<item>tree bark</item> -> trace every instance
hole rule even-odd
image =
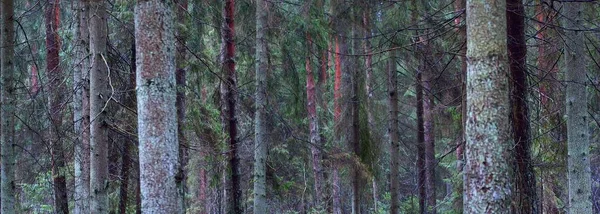
[[[185,137],[186,117],[186,98],[185,100],[186,92],[186,56],[187,54],[186,45],[188,34],[184,26],[187,24],[188,2],[187,0],[176,0],[176,10],[177,22],[179,23],[176,28],[177,33],[176,38],[177,42],[176,47],[177,52],[176,57],[176,80],[177,90],[176,99],[178,139],[179,145],[179,163],[178,176],[176,181],[177,183],[179,196],[178,201],[181,213],[185,213],[187,206],[185,198],[188,191],[187,186],[187,174],[186,167],[189,160],[188,153],[188,142]]]
[[[14,41],[14,15],[13,0],[3,0],[1,6],[1,16],[2,20],[1,27],[1,39],[0,64],[2,88],[0,91],[0,96],[2,100],[2,108],[0,108],[1,128],[0,140],[1,148],[1,180],[0,184],[1,192],[1,208],[0,212],[7,214],[15,214],[17,201],[15,197],[15,176],[16,154],[14,136],[14,116],[16,100],[16,88],[14,82]]]
[[[395,214],[399,213],[399,186],[400,182],[399,173],[399,167],[400,163],[399,158],[399,151],[400,147],[399,140],[400,136],[399,125],[399,120],[398,116],[399,112],[398,101],[398,86],[395,56],[395,51],[391,51],[387,69],[388,71],[388,84],[389,106],[389,128],[390,150],[390,191],[391,195],[390,204],[390,214]]]
[[[525,36],[525,13],[523,4],[521,0],[508,0],[506,12],[507,20],[507,29],[509,65],[512,89],[511,92],[513,136],[515,143],[515,188],[514,192],[516,201],[513,208],[513,213],[537,213],[536,198],[536,184],[533,170],[531,162],[531,143],[529,117],[529,112],[527,104],[527,82],[526,59],[527,50]]]
[[[255,100],[255,140],[254,169],[254,214],[268,213],[267,199],[266,194],[266,170],[267,150],[270,143],[270,138],[267,133],[267,108],[268,104],[267,99],[267,71],[268,67],[267,56],[268,58],[266,33],[267,27],[267,17],[269,9],[268,1],[260,0],[256,0],[256,62],[255,85],[256,89]]]
[[[467,56],[468,60],[467,71],[467,104],[466,145],[464,179],[464,213],[509,213],[512,196],[513,172],[511,165],[513,158],[513,148],[514,144],[510,123],[510,108],[507,49],[506,24],[506,6],[504,1],[467,0]]]
[[[176,86],[175,74],[176,70],[175,59],[175,40],[174,33],[173,1],[149,0],[151,1],[138,1],[135,8],[135,21],[136,53],[140,53],[136,60],[136,77],[137,92],[140,178],[142,199],[142,213],[181,213],[178,202],[178,194],[176,182],[178,171],[179,146],[177,137]]]
[[[423,114],[424,116],[423,95],[422,75],[421,71],[417,71],[416,78],[416,97],[417,101],[416,105],[417,119],[417,163],[416,161],[417,169],[417,183],[420,213],[426,213],[426,188],[425,184],[426,178],[425,153],[424,126],[424,121]]]
[[[587,85],[586,68],[584,50],[584,35],[582,30],[584,22],[582,2],[564,2],[563,7],[564,13],[563,24],[567,41],[564,46],[565,48],[564,52],[565,74],[567,88],[566,93],[567,133],[568,147],[568,193],[569,197],[568,202],[568,213],[593,213],[592,205],[591,180],[589,130],[589,118],[587,106]]]
[[[425,168],[424,184],[425,188],[425,213],[432,214],[436,214],[436,197],[435,174],[436,159],[435,156],[435,148],[434,111],[434,102],[433,79],[435,68],[435,62],[431,61],[434,57],[432,53],[432,46],[428,38],[420,37],[422,45],[419,45],[422,56],[421,61],[422,65],[421,76],[422,105],[423,131],[424,164]]]
[[[85,214],[90,212],[89,202],[90,188],[90,147],[89,126],[90,122],[89,113],[90,109],[89,104],[89,82],[88,78],[89,72],[89,54],[88,50],[89,44],[89,35],[88,22],[89,6],[87,0],[76,1],[75,14],[76,14],[75,37],[75,61],[73,74],[74,84],[73,110],[74,130],[77,137],[74,144],[75,150],[75,158],[74,162],[75,174],[75,187],[74,198],[75,204],[73,212],[76,214]]]
[[[240,175],[237,135],[237,131],[236,104],[237,94],[235,62],[235,24],[234,20],[235,0],[226,0],[223,9],[223,18],[222,35],[224,51],[222,55],[222,66],[225,82],[222,83],[224,108],[223,111],[226,132],[229,138],[229,147],[227,152],[228,160],[228,169],[225,187],[226,213],[243,213],[242,207],[241,174]]]
[[[54,205],[56,213],[69,213],[65,173],[66,172],[62,140],[62,125],[63,119],[62,108],[64,85],[62,84],[64,77],[59,64],[60,62],[59,54],[60,48],[60,36],[58,35],[60,15],[60,0],[50,0],[45,8],[46,47],[47,54],[46,57],[46,63],[47,75],[49,80],[48,85],[48,91],[50,91],[48,98],[48,106],[49,118],[51,122],[51,128],[47,131],[51,146],[52,169],[54,196]]]
[[[90,0],[90,6],[89,23],[91,62],[90,81],[90,133],[91,155],[90,160],[91,164],[90,173],[90,185],[91,191],[90,204],[92,213],[108,213],[108,188],[109,184],[108,175],[108,135],[107,112],[106,107],[112,94],[108,89],[108,68],[106,58],[107,51],[106,44],[107,40],[106,9],[104,0]]]

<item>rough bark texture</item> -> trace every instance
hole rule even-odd
[[[60,38],[58,33],[60,16],[60,0],[50,0],[45,8],[46,47],[46,65],[48,80],[48,91],[50,91],[48,98],[48,109],[51,126],[48,130],[48,136],[51,146],[52,168],[54,199],[54,208],[57,213],[69,213],[65,173],[66,173],[62,139],[63,134],[62,129],[63,115],[62,111],[63,107],[64,76],[59,65],[60,61],[59,53],[60,49]]]
[[[176,29],[177,33],[176,38],[177,43],[176,44],[176,78],[177,92],[176,96],[177,122],[179,149],[179,166],[177,180],[178,191],[179,195],[178,202],[182,213],[186,212],[187,206],[185,198],[188,191],[187,186],[187,174],[186,167],[189,160],[188,153],[188,143],[185,137],[186,117],[186,95],[185,91],[186,85],[186,56],[187,54],[186,45],[188,34],[184,26],[187,24],[188,8],[188,0],[177,0],[175,5],[176,9],[177,22]]]
[[[229,140],[229,147],[227,151],[228,164],[225,181],[225,198],[226,212],[235,214],[243,212],[242,205],[241,176],[239,166],[239,162],[237,134],[236,102],[237,92],[235,62],[235,24],[234,20],[235,0],[226,0],[223,9],[222,37],[223,41],[222,66],[224,78],[225,82],[222,83],[222,87],[224,124]]]
[[[267,38],[266,38],[268,7],[268,1],[260,0],[256,0],[256,59],[255,88],[256,88],[255,99],[255,127],[254,182],[254,214],[265,213],[269,213],[268,210],[266,194],[266,170],[267,150],[270,138],[267,133],[267,71],[268,67],[267,56]]]
[[[432,214],[436,213],[436,199],[435,176],[435,167],[437,163],[435,156],[435,151],[434,108],[433,81],[434,69],[433,62],[430,61],[433,57],[431,53],[431,45],[426,41],[424,46],[423,65],[424,69],[423,72],[423,78],[421,82],[423,90],[423,100],[422,98],[423,106],[423,135],[425,155],[425,190],[426,208],[425,213]]]
[[[73,107],[74,130],[76,136],[74,145],[75,151],[74,169],[75,185],[74,196],[75,205],[73,211],[76,214],[85,214],[90,212],[89,208],[90,182],[90,164],[89,113],[89,83],[88,79],[89,69],[89,59],[88,55],[89,39],[88,20],[89,6],[87,0],[82,0],[75,3],[76,24],[75,28],[75,61],[73,73],[74,84]]]
[[[388,71],[388,84],[389,106],[389,127],[390,149],[390,191],[391,195],[390,208],[390,213],[395,214],[399,213],[399,186],[400,182],[399,177],[399,154],[400,144],[399,139],[400,135],[399,126],[399,120],[398,116],[399,112],[398,101],[398,86],[395,56],[395,52],[391,51],[387,69]]]
[[[175,105],[176,101],[175,56],[174,22],[172,11],[173,1],[150,0],[152,1],[138,1],[135,8],[135,21],[136,53],[138,53],[136,61],[136,74],[138,121],[140,178],[142,199],[142,213],[179,213],[178,194],[176,183],[178,168],[179,147],[177,136],[177,118]]]
[[[316,88],[314,79],[313,68],[311,63],[312,45],[312,41],[309,33],[307,33],[307,47],[305,67],[306,69],[306,77],[307,81],[306,85],[307,101],[307,109],[309,120],[309,128],[311,155],[314,184],[314,203],[320,209],[324,201],[323,188],[323,176],[322,155],[321,153],[322,145],[319,126],[319,120],[317,112],[317,101]]]
[[[108,135],[107,112],[106,107],[112,94],[108,89],[108,70],[106,58],[107,49],[106,51],[107,34],[105,1],[100,0],[91,0],[90,4],[89,23],[91,62],[90,81],[90,143],[91,147],[90,168],[90,188],[91,194],[90,199],[91,213],[108,213],[108,188],[109,184],[108,175]]]
[[[593,213],[592,204],[591,181],[589,130],[588,126],[589,120],[587,105],[587,82],[584,51],[584,32],[579,30],[583,28],[583,3],[577,2],[564,2],[563,7],[565,16],[563,19],[563,25],[565,28],[566,42],[564,45],[564,58],[567,89],[566,94],[567,131],[568,147],[568,172],[567,176],[569,189],[568,212],[572,214],[579,213]]]
[[[467,0],[467,57],[468,61],[467,72],[467,110],[465,166],[464,175],[464,213],[509,213],[512,195],[513,171],[511,167],[514,143],[512,136],[510,122],[510,104],[509,91],[506,25],[506,6],[504,1]]]
[[[526,58],[527,50],[525,36],[525,13],[522,0],[508,0],[506,13],[507,19],[507,29],[509,65],[511,77],[511,84],[512,88],[511,93],[512,115],[512,129],[515,142],[515,192],[515,201],[513,204],[513,213],[537,213],[536,198],[536,184],[531,161],[531,143],[529,119],[529,112],[527,104],[527,83]]]
[[[1,148],[1,186],[1,208],[0,212],[6,214],[14,214],[16,206],[15,190],[16,186],[15,181],[15,159],[16,155],[14,137],[14,120],[16,89],[14,83],[14,21],[13,0],[2,0],[1,9],[1,17],[2,21],[1,26],[1,39],[0,64],[2,88],[0,91],[0,96],[2,100],[2,108],[0,108],[1,128],[0,140]]]

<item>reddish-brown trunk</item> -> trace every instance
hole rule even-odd
[[[228,155],[230,171],[230,175],[228,179],[225,179],[229,182],[227,194],[227,213],[243,213],[241,198],[242,194],[241,189],[241,177],[239,168],[239,164],[237,134],[237,121],[235,116],[236,98],[236,93],[235,56],[235,43],[234,39],[235,33],[234,15],[235,9],[235,0],[226,0],[224,10],[223,41],[225,45],[225,51],[223,61],[223,68],[225,76],[225,99],[227,111],[225,112],[227,123],[227,131],[229,138],[229,149],[227,153]]]
[[[515,143],[515,158],[516,164],[515,196],[514,213],[537,213],[536,201],[535,180],[531,163],[530,145],[531,146],[529,117],[527,102],[527,85],[526,58],[527,53],[525,35],[525,13],[522,1],[518,0],[507,0],[507,27],[509,66],[511,75],[512,93],[512,116],[513,132]]]
[[[335,63],[334,96],[334,121],[339,121],[341,114],[341,103],[340,105],[341,99],[341,81],[342,71],[341,64],[340,45],[337,37],[335,37],[335,48],[334,59]]]
[[[319,124],[316,105],[317,104],[315,83],[312,70],[311,59],[310,57],[312,52],[312,42],[309,32],[306,36],[307,44],[307,49],[305,66],[307,83],[306,82],[307,98],[307,108],[309,119],[309,125],[311,148],[312,160],[312,164],[314,176],[315,203],[319,206],[322,202],[322,182],[321,151],[320,152],[321,147],[320,142],[321,142],[318,124]]]
[[[52,146],[51,154],[52,156],[52,170],[54,186],[55,209],[57,213],[69,213],[68,204],[66,182],[64,171],[65,164],[61,138],[62,136],[62,106],[63,92],[62,88],[64,88],[62,71],[59,66],[60,60],[59,56],[60,46],[60,37],[58,36],[60,0],[50,0],[45,9],[46,43],[47,57],[46,56],[47,71],[49,82],[49,90],[51,93],[48,98],[48,105],[52,127],[49,131],[50,139]]]

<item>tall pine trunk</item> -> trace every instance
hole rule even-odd
[[[50,0],[45,8],[46,47],[46,63],[47,75],[49,80],[48,87],[50,94],[48,97],[48,110],[51,123],[51,127],[48,131],[48,135],[51,145],[52,169],[54,196],[54,205],[56,213],[69,213],[65,173],[66,173],[62,139],[63,135],[62,130],[63,115],[62,108],[64,86],[63,82],[64,76],[59,65],[60,59],[59,55],[60,47],[60,37],[58,33],[60,16],[60,0]]]
[[[268,5],[268,1],[262,0],[256,0],[256,62],[255,85],[256,89],[255,98],[255,127],[254,181],[254,213],[269,213],[268,210],[266,194],[266,170],[267,150],[270,138],[267,134],[267,108],[268,104],[267,99],[267,72],[268,66],[267,57],[267,40],[266,36],[267,24],[267,17],[269,9]]]
[[[173,1],[149,0],[151,1],[138,1],[135,8],[135,21],[136,53],[140,53],[136,60],[136,74],[138,121],[140,178],[142,199],[142,213],[180,213],[180,207],[178,203],[178,194],[176,182],[178,171],[179,146],[177,137],[176,86],[175,74],[176,70],[175,59],[175,39],[174,34]]]
[[[74,198],[75,204],[73,212],[76,214],[85,214],[90,212],[89,208],[90,182],[90,149],[89,126],[90,122],[89,113],[89,82],[88,78],[89,72],[89,60],[88,56],[89,38],[88,20],[89,6],[87,0],[76,1],[75,14],[76,14],[75,37],[75,61],[73,73],[74,84],[73,109],[74,130],[77,137],[74,144],[75,150],[75,158],[74,162],[75,174],[75,183]]]
[[[222,83],[222,97],[223,107],[222,112],[224,121],[224,126],[227,133],[229,143],[227,151],[228,166],[226,170],[226,175],[224,179],[225,183],[225,199],[226,213],[231,213],[235,214],[243,212],[242,207],[241,173],[239,167],[239,162],[237,134],[236,104],[237,94],[235,59],[235,24],[234,20],[235,0],[226,0],[223,9],[222,38],[222,44],[223,50],[221,62],[224,79]]]
[[[399,125],[399,120],[398,116],[399,112],[398,101],[398,85],[395,56],[395,51],[391,51],[387,69],[388,71],[388,84],[389,106],[389,124],[390,154],[390,191],[391,195],[390,208],[390,213],[395,214],[399,213],[399,183],[400,185],[399,170],[400,165],[399,158],[399,154],[400,144],[399,140],[400,136]]]
[[[506,2],[500,1],[467,0],[467,56],[468,60],[467,71],[467,111],[465,164],[464,177],[464,213],[510,213],[513,187],[512,151],[514,144],[510,122],[510,108],[507,47],[506,26]]]
[[[109,184],[108,175],[108,133],[107,108],[109,97],[113,95],[108,89],[108,82],[107,49],[106,45],[107,41],[106,10],[105,1],[101,0],[91,0],[90,4],[89,23],[91,62],[90,81],[90,143],[91,147],[90,166],[90,188],[91,193],[90,202],[92,213],[108,213],[108,188]]]
[[[527,50],[525,36],[525,12],[522,0],[508,0],[506,13],[507,19],[507,29],[509,65],[512,89],[511,93],[513,134],[515,142],[515,194],[516,202],[513,208],[513,213],[537,213],[536,198],[536,184],[533,170],[531,162],[531,143],[529,119],[529,112],[527,104],[527,82],[526,59]]]
[[[16,154],[14,136],[14,116],[16,100],[16,88],[14,82],[14,20],[14,15],[13,0],[3,0],[1,6],[1,15],[2,23],[0,60],[1,80],[2,88],[0,91],[0,95],[2,102],[2,108],[0,108],[1,128],[0,140],[1,148],[1,180],[0,184],[1,192],[1,208],[0,212],[6,214],[14,214],[16,210],[15,186],[15,176]]]
[[[565,2],[563,5],[564,12],[563,25],[565,29],[566,40],[564,54],[564,58],[567,89],[566,94],[567,131],[568,149],[568,189],[569,201],[568,212],[572,214],[579,213],[593,213],[592,204],[590,156],[589,129],[589,118],[587,106],[587,76],[584,52],[584,32],[579,29],[583,28],[584,21],[583,16],[583,7],[581,2]]]

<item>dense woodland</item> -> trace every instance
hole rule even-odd
[[[337,213],[518,213],[600,213],[600,43],[600,2],[589,0],[237,0],[0,0],[0,73],[1,213],[170,213]]]

